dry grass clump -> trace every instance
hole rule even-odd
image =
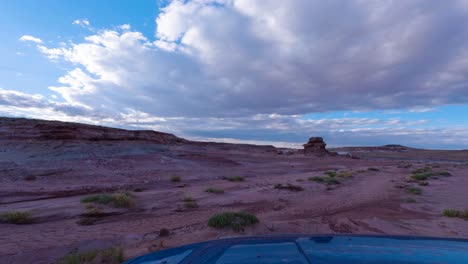
[[[224,177],[224,179],[232,182],[241,182],[245,181],[245,178],[241,176],[232,176],[228,177]]]
[[[442,214],[443,216],[450,217],[456,217],[468,219],[468,210],[460,211],[462,210],[450,209],[445,209]]]
[[[280,190],[286,190],[296,192],[305,190],[300,186],[294,185],[288,183],[287,185],[279,184],[275,184],[274,188]]]
[[[118,193],[110,194],[102,194],[92,195],[81,199],[81,203],[93,203],[100,204],[109,205],[116,208],[131,208],[135,206],[135,202],[133,198],[129,193],[125,192],[116,192]]]
[[[31,213],[26,211],[11,211],[0,214],[0,222],[20,225],[23,224],[29,224],[33,223],[34,218],[33,220]]]
[[[215,228],[231,228],[235,231],[243,231],[245,227],[259,223],[258,219],[255,215],[245,212],[225,212],[220,214],[215,215],[208,220],[208,226]]]
[[[208,193],[219,194],[223,194],[224,192],[224,190],[223,189],[215,188],[208,188],[204,191]]]
[[[411,194],[417,195],[421,195],[422,193],[422,189],[415,187],[410,187],[406,189],[407,192]]]
[[[123,248],[119,247],[109,247],[111,248],[82,251],[78,251],[72,252],[66,255],[60,259],[57,263],[60,264],[88,264],[97,263],[116,264],[120,264],[125,260]]]

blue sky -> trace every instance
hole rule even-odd
[[[18,1],[0,1],[0,58],[0,115],[72,121],[135,129],[155,129],[193,139],[298,146],[312,136],[323,136],[331,146],[402,144],[417,147],[451,149],[468,149],[468,29],[468,3],[462,0],[448,2],[415,0],[410,2],[372,1],[328,1],[310,0],[272,1],[250,0],[99,1],[22,0]]]

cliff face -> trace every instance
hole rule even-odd
[[[186,140],[167,133],[145,130],[139,130],[135,131],[113,128],[65,122],[40,120],[17,118],[10,118],[0,117],[0,140],[73,140],[96,141],[113,141],[117,140],[128,141],[149,141],[162,144],[174,144],[188,142]]]

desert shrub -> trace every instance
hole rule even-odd
[[[81,203],[94,203],[103,204],[107,204],[111,203],[113,199],[112,195],[108,194],[98,194],[97,195],[93,195],[80,199]]]
[[[374,167],[370,167],[369,169],[368,167],[368,171],[380,171],[380,169]]]
[[[195,199],[189,196],[186,197],[182,200],[185,202],[191,202],[195,201]]]
[[[434,176],[433,173],[429,172],[423,172],[421,173],[417,173],[411,176],[412,179],[420,181],[424,181]]]
[[[199,207],[200,206],[196,203],[198,202],[193,201],[191,202],[185,202],[184,204],[185,208],[190,209],[194,209]]]
[[[336,171],[328,170],[330,171],[325,171],[324,174],[330,177],[335,177],[337,175]]]
[[[458,210],[452,209],[445,209],[443,212],[443,216],[450,217],[460,217],[462,214],[462,212]]]
[[[300,186],[289,184],[285,185],[279,184],[275,184],[274,188],[280,190],[285,190],[297,192],[299,191],[303,191],[304,189]]]
[[[219,194],[223,194],[224,192],[224,190],[223,189],[213,188],[207,188],[205,191],[205,192],[210,193]]]
[[[224,179],[232,182],[240,182],[245,181],[245,178],[241,176],[233,176],[229,177],[225,177]]]
[[[9,211],[11,212],[7,212],[0,214],[0,222],[8,223],[13,224],[29,224],[33,223],[33,219],[31,213],[26,211]]]
[[[314,176],[312,177],[308,177],[309,181],[313,181],[315,182],[322,183],[330,185],[335,184],[340,184],[340,181],[333,177],[324,177]]]
[[[91,263],[96,257],[98,253],[98,250],[89,250],[91,251],[79,252],[73,252],[68,254],[62,258],[56,263],[60,264],[82,264]]]
[[[178,176],[175,175],[171,177],[170,180],[172,182],[181,182],[181,178],[182,177]]]
[[[227,227],[231,228],[235,231],[242,231],[245,227],[259,223],[258,219],[255,215],[245,212],[225,212],[220,214],[215,215],[208,220],[208,226],[215,228],[227,228]]]
[[[132,196],[128,193],[124,192],[117,192],[119,193],[109,194],[101,194],[89,196],[81,199],[81,203],[95,203],[99,204],[110,205],[116,208],[129,208],[134,207],[135,203]]]
[[[421,195],[422,193],[422,189],[415,187],[410,187],[406,189],[408,193],[416,195]]]
[[[119,247],[111,247],[104,249],[96,250],[92,250],[77,252],[72,252],[68,254],[62,258],[56,263],[60,264],[85,264],[96,263],[117,264],[121,263],[125,260],[123,248]]]
[[[117,208],[130,208],[135,206],[135,203],[132,197],[127,193],[117,193],[113,195],[113,206]]]
[[[426,181],[422,181],[418,183],[420,186],[428,186],[429,184],[430,183]]]
[[[188,209],[192,209],[197,208],[199,207],[197,203],[194,198],[190,197],[186,197],[183,199],[184,205],[184,207]]]
[[[324,182],[324,177],[316,176],[311,176],[313,177],[309,177],[308,179],[309,181],[320,182],[318,183]]]
[[[431,172],[432,170],[433,169],[429,166],[425,166],[424,168],[420,168],[412,171],[413,174],[418,174],[422,173]]]
[[[429,172],[423,172],[415,173],[410,177],[412,178],[419,181],[423,181],[427,180],[431,178],[437,178],[437,176],[441,176],[448,177],[452,175],[448,172],[447,171],[437,172],[427,171]],[[417,171],[419,171],[418,169]]]
[[[335,176],[343,178],[352,178],[353,176],[351,172],[349,171],[341,171]]]
[[[398,168],[408,168],[412,167],[412,163],[406,162],[401,162],[398,166]]]
[[[438,172],[435,174],[446,177],[452,176],[451,173],[450,173],[446,171],[441,171],[443,172]]]
[[[123,248],[119,247],[118,248],[114,247],[110,247],[110,248],[105,249],[100,252],[101,263],[107,263],[111,264],[118,263],[122,263],[124,260],[124,253]]]

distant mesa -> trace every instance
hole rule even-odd
[[[326,144],[323,139],[322,137],[311,137],[306,144],[303,144],[304,150],[304,154],[307,155],[323,154],[327,154],[328,152],[326,148]]]

